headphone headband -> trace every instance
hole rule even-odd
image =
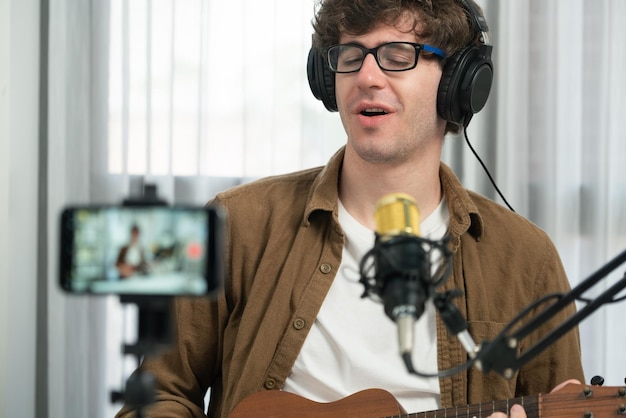
[[[485,18],[482,14],[474,1],[470,0],[459,0],[462,6],[469,12],[472,17],[472,24],[474,32],[481,32],[485,33],[489,32],[489,28]]]

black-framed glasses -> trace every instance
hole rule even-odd
[[[426,44],[422,44],[407,42],[389,42],[378,46],[374,48],[366,48],[358,44],[341,44],[332,46],[327,49],[327,58],[330,69],[335,73],[350,73],[359,71],[366,56],[371,53],[375,58],[378,65],[382,70],[395,72],[411,70],[416,67],[420,51],[431,53],[441,58],[445,58],[446,54],[440,49]]]

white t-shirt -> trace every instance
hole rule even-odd
[[[359,264],[365,253],[373,247],[375,239],[374,232],[356,221],[339,202],[339,220],[346,237],[340,268],[283,389],[317,402],[332,402],[368,388],[382,388],[392,393],[408,413],[440,409],[440,392],[438,378],[425,379],[409,373],[399,353],[397,337],[397,328],[394,322],[385,315],[383,305],[368,298],[361,298],[365,287],[359,282]],[[428,373],[437,373],[437,354],[435,312],[433,304],[430,300],[423,315],[415,324],[415,341],[412,354],[413,364],[416,370]],[[447,206],[443,200],[437,209],[420,223],[421,236],[439,240],[445,235],[449,221]]]
[[[125,256],[124,262],[133,266],[138,266],[142,261],[142,255],[140,246],[136,242],[128,246]]]

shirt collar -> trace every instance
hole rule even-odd
[[[458,236],[462,235],[468,231],[475,239],[479,240],[483,233],[483,222],[479,211],[467,190],[463,186],[450,167],[442,162],[440,166],[440,176],[443,192],[449,207],[450,219],[450,234]],[[334,220],[338,223],[338,184],[340,172],[342,166],[345,150],[345,146],[339,149],[331,158],[326,166],[322,168],[314,181],[309,193],[303,220],[304,226],[309,226],[312,214],[318,211],[332,212]]]
[[[305,226],[310,226],[310,218],[313,213],[319,210],[333,213],[334,220],[338,223],[338,184],[340,172],[344,156],[345,146],[339,149],[331,158],[326,166],[323,167],[315,179],[309,193],[303,221]]]

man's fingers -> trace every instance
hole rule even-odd
[[[510,413],[510,417],[513,418],[527,418],[527,416],[524,409],[521,405],[517,404],[516,404],[511,407]]]
[[[524,409],[521,405],[517,404],[516,404],[511,407],[510,412],[510,418],[527,418],[527,416]],[[490,418],[507,418],[506,414],[501,412],[497,412],[487,417]]]
[[[520,404],[516,404],[511,407],[510,414],[509,418],[527,418],[524,408]],[[557,391],[569,384],[581,384],[581,382],[575,379],[570,379],[561,383],[555,387],[551,392],[552,393]],[[507,414],[500,412],[496,412],[491,415],[487,418],[507,418]]]

